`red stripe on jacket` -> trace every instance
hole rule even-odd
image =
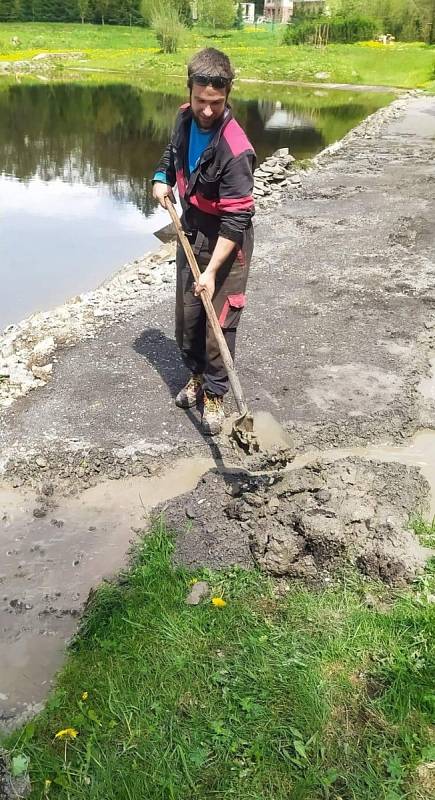
[[[179,192],[181,198],[183,198],[185,194],[187,183],[183,170],[178,170],[176,173],[176,181]]]
[[[225,127],[222,136],[226,141],[234,157],[238,156],[245,151],[253,152],[252,144],[250,142],[244,131],[234,118],[232,118]]]
[[[226,212],[232,212],[249,211],[253,209],[254,205],[252,196],[248,196],[240,198],[224,198],[212,201],[205,198],[199,193],[196,194],[189,197],[189,202],[203,212],[215,215],[219,215]]]

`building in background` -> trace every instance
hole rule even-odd
[[[264,17],[266,21],[272,21],[281,24],[286,24],[291,21],[292,17],[298,15],[298,12],[302,12],[304,15],[315,14],[320,14],[326,10],[326,5],[325,0],[265,0],[264,5]]]
[[[264,7],[264,17],[266,21],[272,21],[277,23],[286,24],[289,22],[293,14],[293,0],[265,0]]]
[[[255,3],[244,3],[240,3],[242,9],[243,19],[244,23],[249,24],[254,24],[255,20]]]

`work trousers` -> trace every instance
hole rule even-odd
[[[177,252],[176,318],[176,339],[186,366],[194,374],[203,374],[205,391],[209,394],[219,396],[225,395],[229,388],[229,380],[212,329],[207,320],[202,300],[193,294],[193,277],[182,247],[178,243]],[[245,232],[242,247],[236,247],[227,260],[217,272],[215,293],[213,299],[213,305],[233,360],[235,355],[236,331],[246,299],[246,287],[254,242],[253,229],[251,225]],[[189,237],[200,271],[204,271],[210,260],[214,244],[210,245],[208,239],[200,232],[193,232]]]

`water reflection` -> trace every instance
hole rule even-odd
[[[2,284],[0,299],[0,327],[33,311],[61,302],[70,295],[92,288],[123,263],[141,254],[157,243],[151,232],[167,222],[165,214],[156,212],[150,180],[156,163],[169,137],[177,107],[185,99],[184,88],[168,94],[151,92],[130,84],[12,84],[3,79],[0,83],[0,269]],[[268,97],[266,88],[261,99],[243,100],[237,97],[232,100],[236,116],[245,128],[256,149],[259,161],[279,147],[287,145],[296,157],[307,157],[343,134],[373,109],[359,99],[351,102],[336,94],[320,98],[293,90],[285,100]],[[382,104],[382,99],[374,98],[377,107]]]

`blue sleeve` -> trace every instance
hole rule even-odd
[[[167,184],[167,178],[165,173],[157,171],[154,175],[152,179],[153,182],[161,182]]]

